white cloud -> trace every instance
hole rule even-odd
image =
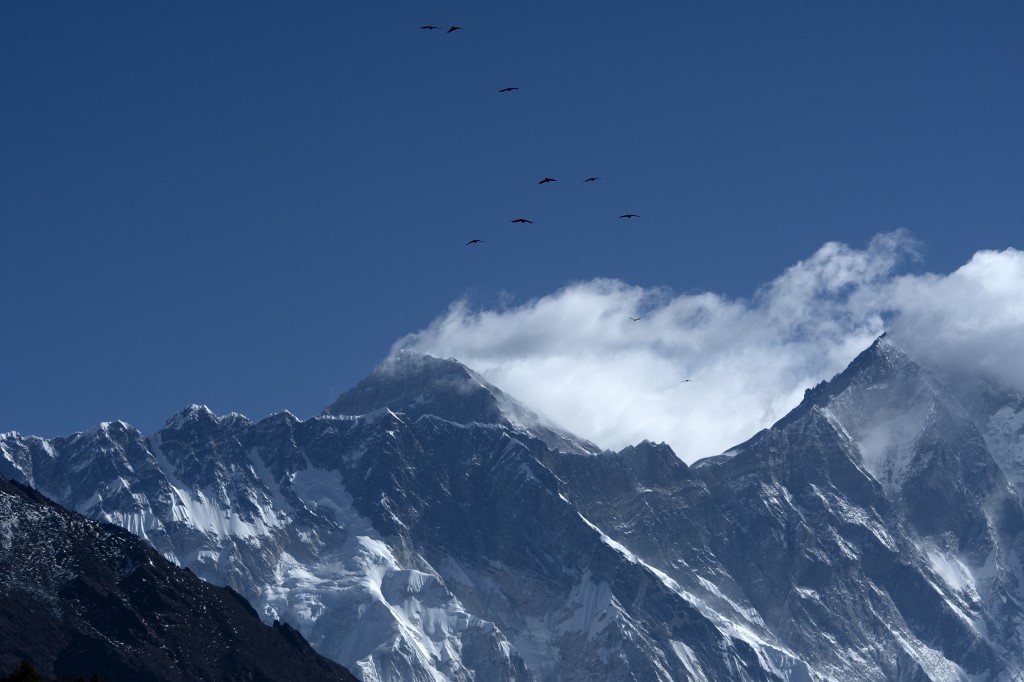
[[[1020,352],[1024,329],[1024,253],[1014,250],[980,253],[951,275],[896,275],[898,264],[916,255],[915,243],[904,231],[879,235],[862,251],[832,241],[809,258],[794,265],[748,299],[733,299],[712,293],[679,294],[663,289],[645,289],[607,278],[578,283],[522,305],[494,310],[473,310],[460,300],[426,329],[398,341],[397,346],[461,360],[495,384],[572,431],[613,449],[644,439],[667,441],[687,461],[721,452],[775,421],[798,403],[805,389],[839,372],[888,325],[895,338],[925,362],[953,369],[985,372],[1024,389],[1024,357]]]
[[[1001,251],[980,251],[967,263],[949,275],[904,276],[895,278],[885,290],[898,314],[891,325],[894,335],[914,357],[927,364],[939,367],[952,374],[982,375],[1014,390],[1024,391],[1024,252],[1014,249]]]

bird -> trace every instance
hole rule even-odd
[[[467,242],[466,241],[466,245],[470,245],[479,243],[483,243],[483,240],[477,239],[473,239]]]
[[[538,184],[543,184],[556,181],[555,179],[547,177],[545,177],[545,178],[538,182]]]
[[[620,215],[619,218],[631,218],[640,217],[638,216],[640,215],[636,214],[627,213],[627,214]]]
[[[590,177],[586,179],[582,182],[593,182],[598,180],[600,178],[596,177]]]
[[[533,221],[523,218],[518,218],[520,219],[515,219],[510,222],[514,223],[526,223],[533,224]]]
[[[421,29],[430,30],[435,30],[440,28],[437,26],[430,25],[420,26]]]
[[[681,383],[685,383],[692,382],[692,380],[690,379],[685,379],[680,382]]]
[[[497,92],[501,93],[515,91],[519,89],[518,87],[507,87],[502,89],[501,89]]]
[[[458,26],[451,26],[447,31],[446,33],[451,33],[457,30],[462,30],[462,27]]]
[[[644,318],[640,317],[635,317],[629,316],[629,319],[635,322],[640,320]]]

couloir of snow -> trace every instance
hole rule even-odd
[[[328,512],[348,536],[341,545],[332,547],[314,562],[302,563],[285,551],[278,559],[273,582],[263,589],[259,606],[268,618],[288,621],[300,629],[319,651],[334,659],[350,661],[363,680],[424,679],[440,681],[468,676],[461,657],[462,640],[472,628],[493,632],[495,627],[467,613],[445,588],[438,574],[404,567],[369,522],[355,511],[339,472],[310,468],[289,475],[288,485],[307,508]]]

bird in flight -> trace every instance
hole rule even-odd
[[[515,223],[528,223],[532,225],[533,221],[523,218],[518,218],[520,219],[515,219],[510,222]]]
[[[680,382],[681,383],[685,383],[692,382],[692,380],[690,379],[685,379]]]
[[[515,91],[519,89],[518,87],[507,87],[502,89],[501,89],[497,92],[501,93]]]
[[[600,178],[596,177],[590,177],[586,179],[582,182],[593,182],[598,180]]]
[[[421,29],[430,30],[435,30],[440,28],[437,26],[430,25],[420,26]]]
[[[547,177],[545,177],[545,178],[538,182],[538,184],[543,184],[556,181],[555,179]]]
[[[457,30],[462,30],[462,27],[458,26],[451,26],[447,31],[446,33],[451,33]]]
[[[634,214],[628,213],[626,214],[620,215],[619,218],[632,218],[639,217],[639,214]]]
[[[629,319],[635,322],[640,320],[644,318],[640,317],[635,317],[629,316]]]
[[[477,239],[473,239],[467,242],[466,241],[466,245],[470,245],[474,244],[483,243],[483,240]]]

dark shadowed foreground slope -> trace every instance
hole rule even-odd
[[[346,669],[317,655],[298,632],[286,625],[265,626],[244,599],[229,589],[213,587],[186,570],[175,567],[144,542],[121,528],[87,519],[61,507],[32,490],[0,477],[0,670],[11,670],[24,658],[50,676],[99,674],[106,682],[152,680],[355,680]]]

